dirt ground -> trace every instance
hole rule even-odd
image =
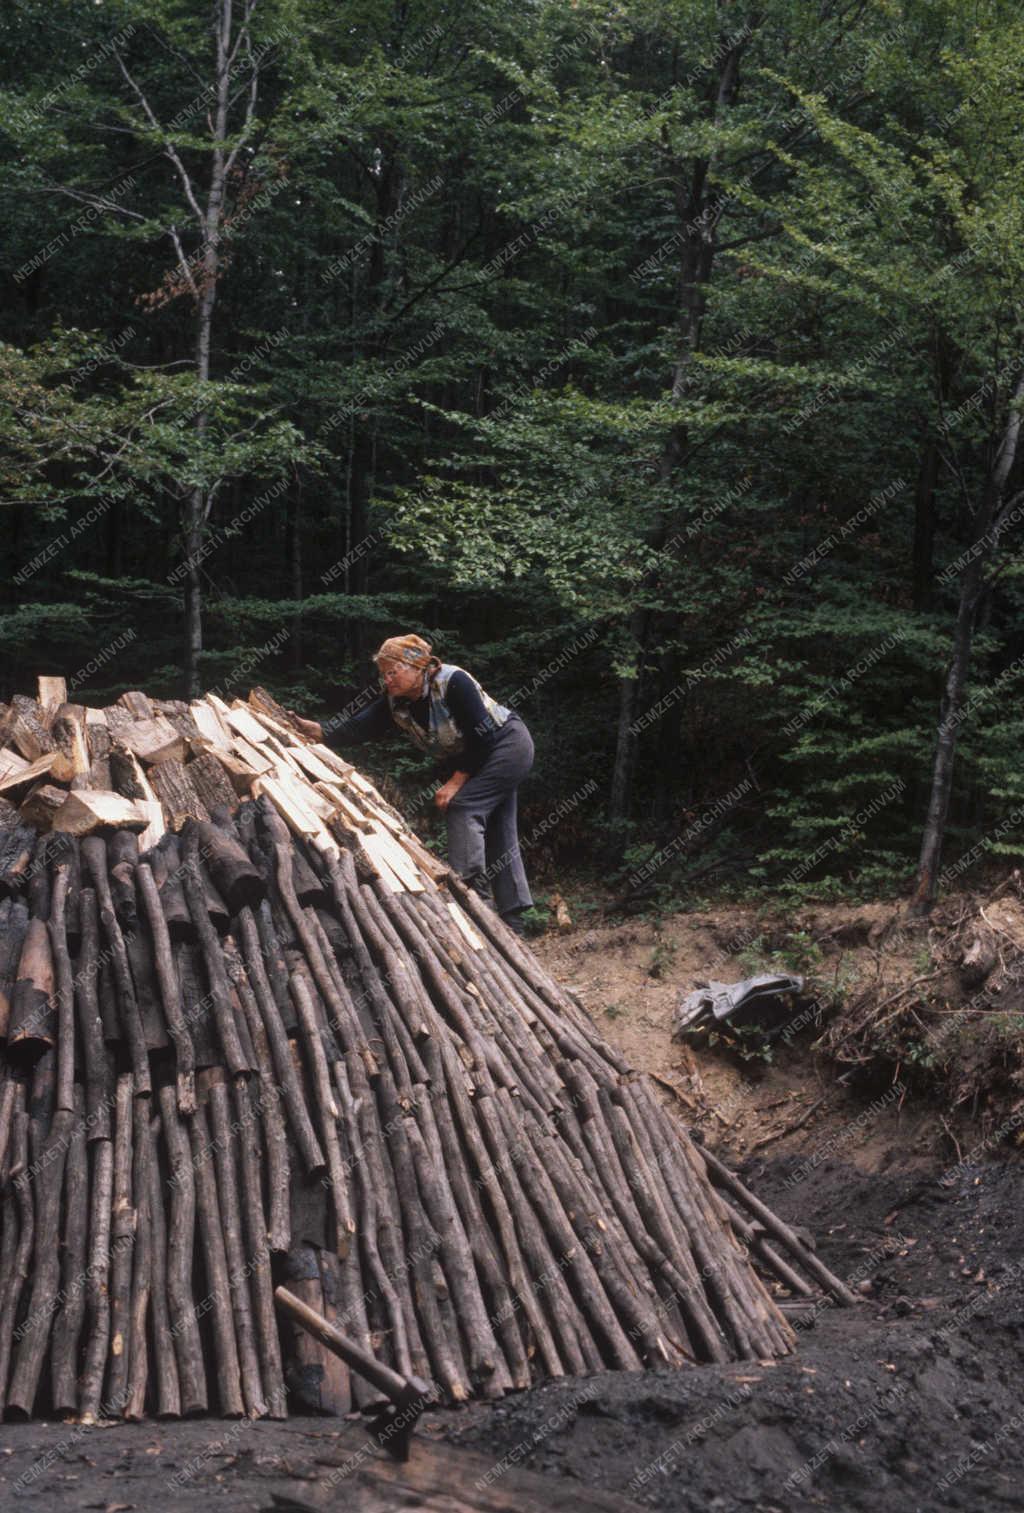
[[[1024,1503],[1024,1172],[1009,1127],[944,1106],[892,1067],[873,1086],[846,1078],[808,1049],[807,1032],[776,1048],[772,1061],[746,1061],[716,1046],[689,1053],[671,1038],[671,1010],[698,978],[733,979],[757,968],[748,941],[765,940],[764,922],[741,910],[714,916],[679,915],[656,928],[637,922],[542,938],[535,948],[550,970],[578,991],[604,1033],[639,1065],[661,1077],[679,1118],[728,1159],[781,1216],[813,1231],[824,1262],[848,1280],[863,1300],[854,1309],[824,1307],[798,1332],[798,1349],[789,1359],[669,1372],[606,1375],[552,1384],[502,1401],[428,1415],[416,1435],[492,1456],[497,1487],[506,1465],[546,1474],[585,1509],[590,1488],[615,1495],[624,1507],[766,1513],[818,1508],[899,1510],[1018,1508]],[[84,1428],[62,1423],[4,1424],[0,1445],[0,1507],[19,1500],[41,1509],[194,1509],[203,1501],[225,1510],[269,1508],[286,1487],[319,1487],[339,1436],[332,1421],[305,1418],[282,1424],[201,1422]],[[886,911],[818,918],[817,939],[838,932],[817,971],[872,974]],[[928,969],[919,937],[909,936],[887,964],[896,981]],[[354,1505],[342,1481],[332,1506]]]

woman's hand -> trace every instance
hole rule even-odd
[[[304,719],[297,716],[289,711],[291,721],[295,729],[307,739],[317,742],[322,741],[322,730],[320,724],[314,721]]]
[[[434,795],[434,801],[437,808],[442,811],[446,810],[451,801],[460,790],[468,779],[469,774],[457,771],[449,779]]]

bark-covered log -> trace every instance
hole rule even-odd
[[[110,1305],[110,1329],[109,1358],[105,1394],[105,1406],[108,1414],[122,1416],[128,1399],[128,1371],[131,1341],[131,1284],[136,1225],[136,1215],[132,1180],[133,1158],[134,1087],[132,1073],[126,1073],[117,1078],[114,1132],[114,1168],[110,1238],[111,1260],[109,1279]]]
[[[210,822],[198,823],[189,828],[195,831],[205,867],[209,872],[231,915],[235,915],[244,906],[256,907],[267,894],[265,881],[239,842]]]
[[[20,694],[15,694],[11,701],[11,721],[7,737],[23,758],[31,762],[55,750],[56,744],[42,716],[42,711],[36,700]]]
[[[147,854],[146,860],[152,871],[157,887],[169,934],[173,941],[193,939],[195,934],[190,913],[185,898],[181,880],[182,872],[180,852],[176,837],[168,833],[159,844]]]
[[[105,1041],[98,996],[99,925],[95,895],[92,889],[84,888],[81,895],[82,944],[77,971],[75,975],[76,1018],[83,1048],[85,1068],[86,1114],[90,1140],[110,1139],[114,1096],[114,1080],[110,1057]]]
[[[325,894],[324,883],[311,866],[300,844],[294,844],[292,855],[292,880],[297,898],[303,906],[322,904]]]
[[[151,1085],[146,1045],[123,935],[115,913],[106,866],[106,848],[102,838],[91,836],[82,842],[82,856],[95,892],[117,990],[119,1019],[127,1040],[137,1094],[148,1093]]]
[[[74,1117],[73,1110],[58,1109],[54,1114],[49,1134],[36,1140],[32,1147],[31,1179],[35,1194],[34,1252],[27,1314],[17,1328],[18,1345],[7,1400],[7,1412],[31,1416],[51,1334],[60,1271],[59,1250],[61,1196],[64,1170]]]
[[[182,761],[171,757],[149,768],[148,777],[154,792],[164,807],[169,827],[178,833],[189,819],[196,821],[209,821],[209,812],[206,805],[200,797],[192,780],[192,764],[183,765]]]
[[[175,1050],[178,1104],[181,1113],[190,1115],[195,1109],[194,1048],[184,1014],[181,990],[166,918],[163,911],[156,882],[149,864],[141,862],[136,869],[136,878],[153,946],[154,968],[159,987],[167,1030]]]
[[[124,1417],[132,1422],[144,1417],[150,1368],[148,1333],[153,1277],[153,1241],[151,1167],[154,1159],[150,1128],[150,1099],[143,1097],[133,1099],[133,1158],[132,1187],[135,1210],[135,1229],[130,1307],[129,1353]]]
[[[355,1227],[350,1198],[348,1179],[343,1165],[337,1129],[338,1110],[334,1100],[329,1071],[315,1012],[309,983],[303,972],[295,971],[292,975],[290,985],[299,1015],[309,1074],[316,1097],[320,1138],[326,1154],[330,1193],[336,1221],[336,1248],[340,1257],[347,1255]]]
[[[170,1048],[171,1041],[164,1015],[161,991],[157,976],[153,946],[148,932],[144,927],[135,929],[125,940],[145,1046],[149,1054],[158,1054]]]
[[[3,1229],[0,1244],[0,1415],[5,1407],[15,1324],[23,1292],[29,1275],[34,1239],[34,1212],[33,1189],[29,1174],[29,1116],[25,1109],[24,1086],[19,1086],[13,1117],[12,1145],[8,1184],[2,1200]]]
[[[422,1339],[430,1361],[431,1373],[440,1382],[451,1399],[461,1401],[469,1395],[469,1386],[457,1342],[450,1335],[441,1316],[432,1263],[441,1240],[427,1217],[420,1197],[414,1164],[408,1141],[408,1127],[389,1074],[383,1073],[378,1086],[378,1094],[403,1222]]]
[[[79,787],[83,779],[87,781],[91,763],[91,757],[85,706],[72,703],[62,702],[57,709],[51,727],[51,733],[57,747],[67,759],[72,775],[70,779],[72,786]]]
[[[180,1383],[170,1318],[168,1280],[168,1239],[164,1188],[158,1155],[158,1142],[163,1122],[155,1116],[149,1125],[149,1202],[152,1233],[152,1283],[151,1294],[153,1349],[153,1373],[155,1380],[155,1409],[158,1417],[175,1418],[181,1415]]]
[[[219,1211],[224,1244],[229,1291],[246,1413],[251,1418],[266,1416],[267,1406],[263,1392],[249,1281],[250,1275],[267,1251],[265,1234],[261,1235],[255,1251],[246,1252],[239,1194],[240,1185],[237,1156],[237,1139],[250,1143],[259,1137],[252,1102],[245,1104],[246,1123],[236,1129],[233,1123],[229,1091],[222,1071],[212,1069],[201,1074],[200,1083],[208,1098]]]
[[[87,1332],[81,1381],[80,1412],[83,1423],[94,1423],[103,1413],[102,1393],[110,1336],[110,1303],[108,1282],[111,1260],[111,1231],[114,1157],[112,1140],[105,1138],[95,1140],[89,1147],[91,1166],[89,1213],[89,1259],[86,1284]]]
[[[244,1133],[238,1144],[242,1194],[242,1211],[251,1283],[253,1315],[266,1410],[269,1417],[279,1419],[286,1417],[286,1397],[279,1340],[274,1309],[269,1246],[285,1250],[290,1238],[279,1220],[277,1235],[267,1224],[263,1203],[258,1139],[254,1138],[260,1111],[267,1129],[266,1107],[256,1110],[247,1084],[239,1078],[233,1088],[235,1119]],[[275,1181],[280,1184],[282,1177],[271,1168],[268,1176],[273,1195],[287,1197],[287,1189],[275,1191]],[[261,1085],[262,1096],[277,1104],[272,1092]]]
[[[8,1044],[11,1048],[20,1047],[33,1053],[55,1044],[58,1013],[55,992],[55,979],[51,943],[47,922],[33,917],[28,923],[21,950],[13,992],[7,1034]]]
[[[238,804],[237,796],[225,773],[223,766],[216,758],[207,752],[202,752],[189,762],[186,770],[198,797],[212,818],[216,808],[224,806],[231,810]]]
[[[218,1398],[221,1413],[226,1417],[241,1417],[245,1412],[228,1268],[209,1128],[205,1109],[201,1103],[189,1123],[198,1220],[205,1265],[206,1292],[200,1306],[210,1314],[215,1350]]]
[[[51,1352],[52,1406],[56,1412],[73,1414],[78,1411],[77,1357],[85,1310],[85,1272],[88,1236],[89,1186],[86,1134],[86,1105],[84,1091],[78,1086],[75,1092],[72,1124],[66,1159],[61,1219],[62,1227],[60,1306],[54,1322]]]
[[[168,1243],[166,1260],[168,1313],[177,1362],[182,1414],[189,1415],[205,1412],[207,1407],[207,1390],[192,1278],[196,1223],[196,1188],[189,1136],[180,1118],[174,1088],[163,1084],[158,1091],[162,1129],[169,1162],[168,1194]]]
[[[267,973],[260,937],[251,910],[242,910],[239,916],[240,932],[250,983],[258,1005],[268,1041],[276,1076],[286,1107],[291,1128],[302,1155],[307,1173],[321,1171],[325,1164],[324,1154],[312,1122],[297,1073],[285,1025],[282,1021],[279,1002]]]
[[[90,766],[88,776],[88,784],[91,789],[109,790],[114,786],[110,757],[111,749],[111,737],[109,727],[104,723],[92,723],[89,727]]]
[[[189,909],[196,932],[208,981],[214,1016],[226,1067],[233,1076],[252,1070],[242,1048],[231,1002],[230,990],[219,940],[210,920],[199,860],[199,837],[193,826],[185,831],[185,852],[182,881]]]
[[[34,827],[23,822],[13,806],[3,807],[7,801],[0,798],[0,898],[21,894],[37,848],[41,839]]]
[[[228,959],[228,972],[245,1017],[254,1051],[257,1068],[258,1094],[252,1100],[252,1106],[263,1130],[269,1201],[269,1220],[265,1225],[264,1243],[274,1250],[284,1252],[290,1247],[289,1186],[290,1168],[284,1117],[284,1099],[275,1079],[269,1042],[256,1000],[238,954],[233,952]],[[248,1104],[248,1095],[240,1083],[235,1083],[235,1103]],[[256,1127],[253,1146],[246,1144],[243,1149],[256,1151]],[[262,1198],[260,1212],[262,1224]]]
[[[775,1239],[809,1271],[836,1300],[847,1306],[855,1305],[857,1299],[845,1283],[833,1273],[803,1244],[790,1227],[769,1209],[712,1153],[701,1147],[700,1155],[714,1181],[719,1184],[744,1208],[757,1218]]]
[[[23,944],[29,921],[28,908],[24,902],[7,897],[0,904],[0,1038],[7,1036],[15,983]]]
[[[63,807],[68,795],[68,790],[49,782],[43,782],[30,790],[20,805],[20,815],[25,822],[41,832],[50,830],[57,814]]]
[[[113,905],[119,922],[127,933],[133,931],[138,915],[134,878],[139,856],[138,835],[131,831],[121,830],[113,833],[107,840],[107,861]]]

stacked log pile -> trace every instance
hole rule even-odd
[[[750,1250],[795,1294],[845,1290],[728,1172],[713,1173],[651,1089],[598,1034],[577,1000],[544,972],[527,948],[420,842],[365,777],[323,745],[307,743],[261,689],[230,706],[211,694],[188,705],[128,693],[106,710],[69,703],[60,679],[40,679],[39,698],[16,697],[0,718],[0,1413],[138,1417],[202,1413],[284,1416],[288,1402],[335,1413],[374,1405],[375,1390],[309,1337],[277,1327],[272,1293],[279,1281],[399,1373],[435,1381],[448,1401],[498,1396],[548,1376],[783,1355],[794,1333],[747,1256]]]

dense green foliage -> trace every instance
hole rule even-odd
[[[612,861],[625,889],[687,898],[716,884],[864,890],[909,882],[920,840],[965,551],[987,551],[966,703],[961,711],[946,856],[1015,853],[1021,841],[1021,579],[1016,511],[997,542],[977,544],[980,503],[1014,414],[1022,358],[1024,21],[1012,0],[581,0],[565,3],[235,0],[227,174],[207,380],[195,360],[202,241],[183,184],[208,185],[215,151],[213,26],[224,6],[175,0],[11,1],[2,24],[0,131],[5,298],[0,316],[0,495],[5,518],[2,693],[30,689],[36,672],[63,671],[84,703],[130,688],[182,694],[183,501],[204,500],[202,685],[233,694],[261,681],[309,715],[341,710],[367,682],[369,651],[389,632],[416,629],[522,712],[538,746],[521,829],[537,860]],[[423,764],[397,743],[366,762],[421,789]],[[1007,498],[1024,470],[1014,457]]]

